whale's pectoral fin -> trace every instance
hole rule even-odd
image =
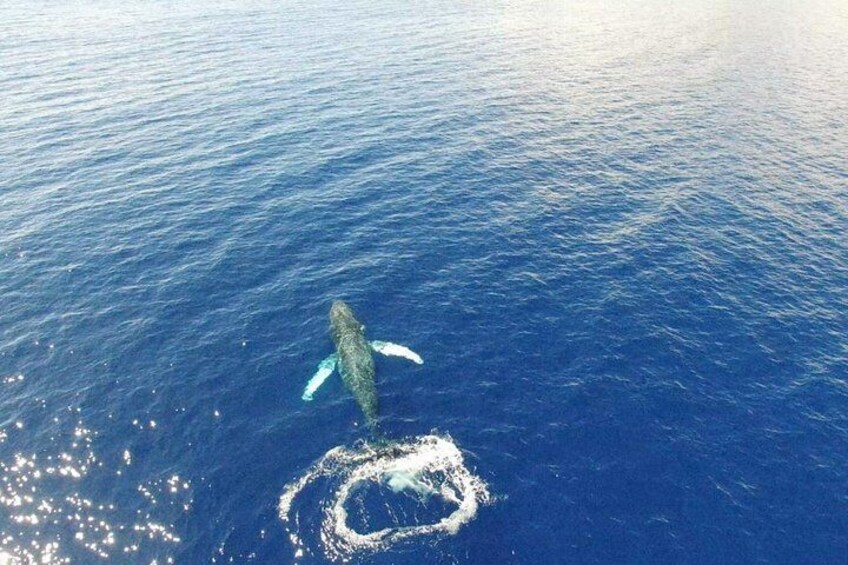
[[[405,358],[419,364],[423,364],[422,358],[416,353],[410,349],[404,346],[388,342],[380,341],[372,341],[370,344],[375,351],[387,356],[396,356]]]
[[[303,401],[311,401],[315,392],[333,372],[336,366],[337,358],[336,354],[332,354],[323,360],[319,365],[318,369],[307,384],[302,397]]]

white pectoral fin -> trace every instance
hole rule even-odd
[[[410,349],[404,346],[388,342],[380,341],[372,341],[371,346],[374,350],[384,355],[402,357],[412,361],[418,364],[423,364],[423,359],[416,353]]]
[[[332,354],[323,360],[319,365],[318,369],[307,384],[302,397],[303,401],[311,401],[315,392],[333,372],[336,366],[337,354]]]

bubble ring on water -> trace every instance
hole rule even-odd
[[[279,502],[279,514],[296,549],[296,556],[301,556],[306,548],[299,532],[299,515],[291,509],[296,498],[308,485],[325,476],[331,483],[330,493],[321,504],[322,514],[320,536],[327,558],[343,560],[355,553],[385,550],[399,542],[420,536],[456,534],[462,526],[474,519],[480,505],[491,502],[491,496],[485,483],[465,466],[461,451],[448,436],[427,435],[379,447],[366,444],[356,449],[334,448],[317,461],[303,477],[285,487]],[[389,527],[366,533],[359,533],[348,525],[348,514],[345,504],[359,487],[366,483],[387,484],[395,491],[412,491],[422,497],[438,496],[457,506],[455,510],[435,523],[410,526]]]

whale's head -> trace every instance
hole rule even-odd
[[[335,300],[332,304],[330,311],[330,320],[340,320],[345,318],[349,318],[353,319],[354,317],[352,309],[342,300]]]
[[[357,332],[361,332],[363,328],[360,323],[356,318],[351,308],[344,301],[338,300],[333,302],[331,307],[329,316],[331,329],[334,335],[352,331]]]

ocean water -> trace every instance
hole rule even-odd
[[[23,563],[394,563],[847,563],[848,539],[848,6],[843,2],[547,2],[185,2],[6,2],[0,11],[0,562]],[[424,365],[376,355],[382,429],[401,446],[391,453],[369,444],[360,409],[335,375],[307,402],[300,400],[305,383],[333,347],[326,318],[333,299],[348,301],[372,338],[405,344],[424,357]],[[387,527],[396,532],[380,543],[347,543]],[[425,529],[455,516],[452,527]]]

